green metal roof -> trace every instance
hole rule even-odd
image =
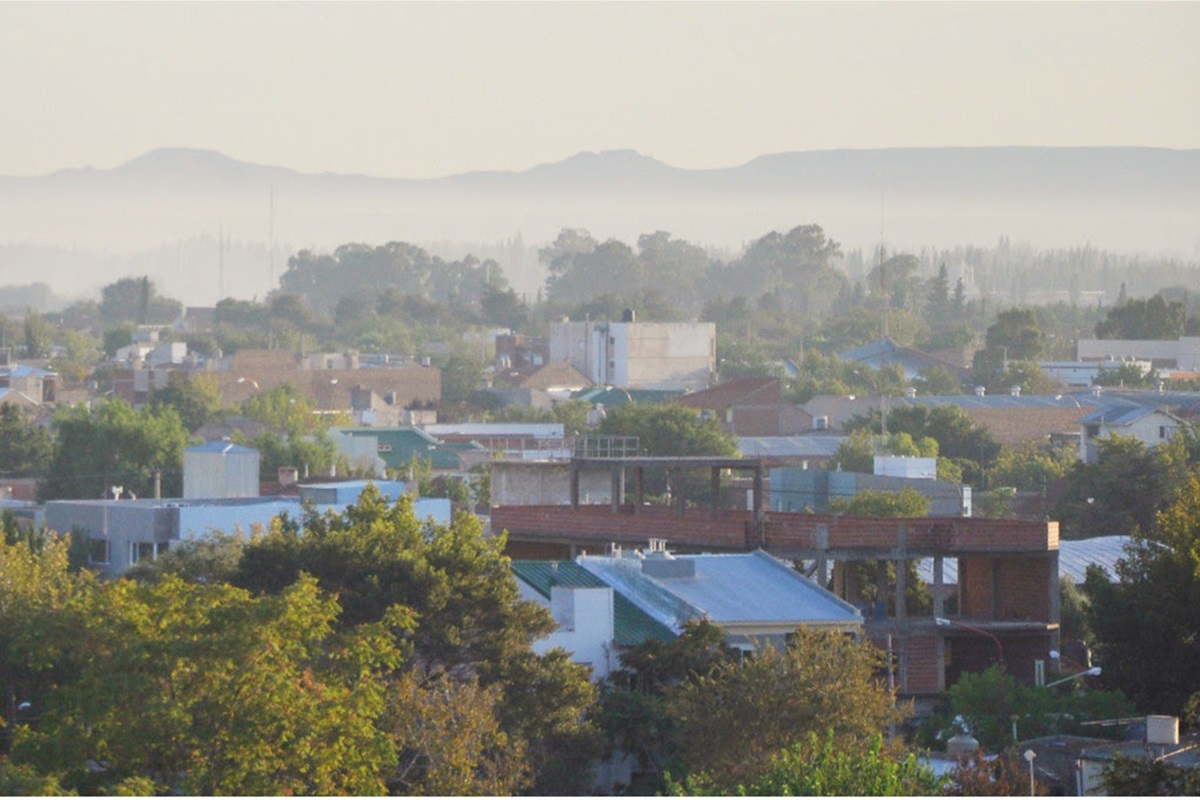
[[[519,578],[548,600],[552,586],[591,588],[603,588],[609,585],[572,561],[512,561],[511,568]],[[631,647],[649,640],[672,642],[678,636],[671,629],[649,616],[614,589],[614,641],[618,646]]]
[[[669,398],[685,394],[680,390],[658,390],[611,388],[597,387],[579,391],[572,395],[572,399],[579,399],[592,404],[600,404],[606,407],[618,407],[632,401],[639,404],[653,404],[661,402]]]
[[[381,447],[379,456],[390,469],[402,469],[408,466],[414,458],[431,461],[434,469],[457,469],[460,463],[458,453],[467,450],[481,450],[480,446],[474,443],[443,443],[420,430],[410,427],[380,428],[345,427],[337,429],[340,433],[355,436],[376,436]]]

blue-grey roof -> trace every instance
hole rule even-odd
[[[688,620],[706,618],[717,625],[738,624],[819,624],[856,625],[862,622],[861,614],[852,606],[763,551],[745,554],[709,554],[678,556],[676,560],[691,559],[695,565],[694,575],[683,577],[652,577],[643,571],[643,559],[614,556],[580,556],[576,562],[657,620],[677,631]]]
[[[1122,426],[1131,424],[1149,415],[1156,413],[1157,409],[1149,406],[1122,402],[1100,408],[1079,419],[1080,424],[1102,424]]]
[[[909,406],[924,405],[934,406],[951,405],[965,409],[974,408],[1075,408],[1100,407],[1120,402],[1103,396],[1098,398],[1090,393],[1079,393],[1063,395],[1021,395],[999,394],[980,396],[974,395],[926,396],[891,398],[894,405],[904,404]]]
[[[185,452],[217,453],[230,454],[247,454],[256,453],[256,450],[225,441],[215,441],[187,448]]]
[[[54,373],[50,371],[25,365],[14,364],[12,365],[0,367],[0,374],[8,375],[14,377],[28,377],[36,375],[43,376],[53,375]]]
[[[787,437],[738,437],[737,442],[738,449],[747,457],[762,457],[817,458],[831,457],[838,449],[847,437],[830,435],[807,435]]]

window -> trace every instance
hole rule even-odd
[[[387,453],[392,452],[392,445],[387,443],[379,443],[378,446],[377,451],[381,453]]]
[[[93,564],[105,564],[109,563],[109,543],[108,539],[88,538],[88,552],[89,562]]]
[[[132,565],[142,560],[154,560],[155,556],[155,542],[130,542],[130,556],[129,560]]]

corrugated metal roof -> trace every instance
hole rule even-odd
[[[817,458],[830,457],[835,453],[847,437],[826,435],[807,435],[791,437],[738,437],[737,442],[738,449],[747,457],[762,457]]]
[[[1129,425],[1144,417],[1156,413],[1156,409],[1148,406],[1133,404],[1122,403],[1101,408],[1086,415],[1080,419],[1080,423],[1088,424]]]
[[[609,585],[572,561],[513,561],[510,568],[524,582],[548,600],[551,587],[555,585],[571,587],[600,588]],[[645,613],[614,589],[614,641],[618,646],[632,647],[648,640],[670,642],[678,635],[669,627],[660,623]]]
[[[643,572],[641,558],[581,556],[577,562],[662,623],[676,629],[687,620],[706,617],[715,624],[756,623],[817,623],[858,624],[863,620],[857,609],[761,550],[746,554],[710,554],[679,556],[677,560],[690,559],[695,562],[695,574],[688,577],[651,577]]]
[[[909,406],[924,405],[934,406],[943,405],[951,405],[966,409],[975,408],[1075,408],[1104,406],[1122,402],[1111,398],[1097,397],[1089,393],[1079,393],[1064,395],[1022,395],[998,394],[981,396],[965,395],[901,397],[891,399],[892,404]]]
[[[254,449],[238,445],[231,442],[223,441],[215,441],[187,448],[185,452],[201,452],[214,453],[237,454],[249,454],[258,453]]]

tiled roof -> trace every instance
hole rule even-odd
[[[712,387],[672,398],[668,401],[699,409],[725,409],[735,405],[764,405],[780,403],[780,381],[775,378],[744,378],[724,382]]]
[[[573,390],[592,386],[593,382],[568,361],[559,361],[546,364],[521,381],[519,385],[523,388],[544,390],[559,389],[569,389]]]
[[[572,561],[512,561],[511,567],[516,576],[544,597],[549,600],[551,587],[555,585],[571,587],[602,588],[609,585]],[[670,629],[643,612],[618,592],[614,590],[614,641],[618,646],[631,647],[649,640],[668,642],[676,638],[676,634]]]

